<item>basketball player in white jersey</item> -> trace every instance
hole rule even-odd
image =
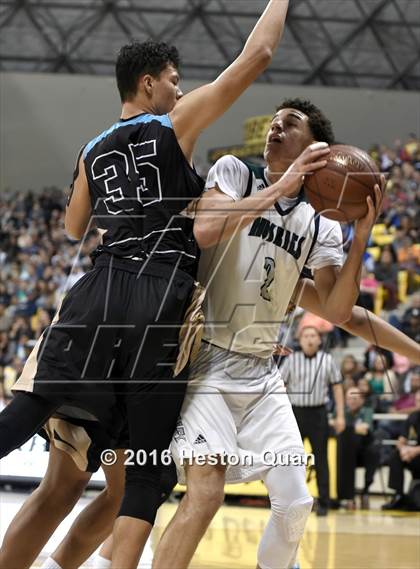
[[[316,214],[311,205],[305,202],[301,177],[309,172],[308,166],[314,153],[324,149],[325,153],[317,158],[320,162],[327,156],[333,139],[331,124],[314,105],[306,101],[289,100],[280,107],[272,120],[265,149],[266,168],[251,168],[233,156],[224,156],[210,170],[206,185],[207,190],[197,207],[194,233],[202,251],[198,278],[207,287],[205,334],[199,354],[192,366],[189,386],[171,448],[182,480],[184,471],[188,489],[156,552],[153,569],[163,569],[170,566],[182,569],[187,567],[198,544],[224,498],[224,484],[263,479],[268,490],[272,513],[258,548],[258,568],[263,569],[285,569],[293,566],[299,541],[313,502],[305,483],[304,451],[298,428],[278,369],[271,356],[281,321],[285,316],[292,296],[304,267],[311,269],[321,309],[331,322],[339,324],[349,320],[358,295],[362,256],[381,203],[381,188],[375,186],[375,202],[367,197],[367,215],[356,223],[354,239],[347,258],[343,265],[342,234],[339,224]]]

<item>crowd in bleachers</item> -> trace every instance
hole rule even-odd
[[[64,231],[65,192],[52,188],[39,193],[3,193],[0,198],[0,398],[11,398],[11,387],[21,371],[27,357],[43,329],[50,324],[60,298],[84,273],[91,265],[90,255],[99,240],[94,230],[82,244],[70,241]],[[394,148],[379,146],[372,149],[371,153],[388,177],[388,190],[384,200],[383,213],[374,228],[368,250],[365,255],[359,304],[384,315],[413,339],[420,340],[420,206],[420,144],[412,136],[406,144],[396,143]],[[416,407],[415,394],[420,388],[420,370],[412,368],[409,363],[396,354],[378,355],[377,348],[370,346],[367,351],[363,363],[350,356],[343,359],[341,368],[346,391],[356,387],[361,393],[362,406],[381,413],[408,413]],[[398,437],[398,425],[383,421],[375,424],[376,433],[383,438]],[[327,325],[326,332],[331,332],[337,344],[346,342],[346,337]],[[344,228],[347,248],[351,239],[351,229]]]
[[[11,396],[10,389],[21,371],[27,357],[43,329],[50,324],[61,296],[78,280],[91,265],[89,254],[95,248],[98,238],[93,231],[82,244],[71,242],[64,232],[63,223],[65,196],[62,191],[52,188],[39,193],[3,193],[0,199],[0,396],[7,398]]]
[[[413,134],[405,145],[397,140],[393,148],[378,146],[371,150],[372,155],[388,177],[387,191],[384,200],[383,212],[372,233],[370,245],[365,255],[359,303],[364,306],[388,318],[390,322],[416,341],[420,341],[420,145]],[[410,447],[406,421],[389,420],[399,414],[412,418],[420,416],[420,368],[411,366],[410,362],[398,354],[378,351],[377,347],[369,346],[364,355],[364,361],[359,362],[352,356],[346,356],[342,361],[341,370],[346,398],[347,416],[357,416],[366,409],[364,416],[372,417],[368,426],[359,420],[363,425],[357,437],[364,440],[359,458],[369,472],[373,462],[378,466],[385,463],[393,466],[399,462],[411,469],[417,468],[415,476],[418,477],[420,456],[407,458],[405,453]],[[392,507],[402,507],[400,483],[396,485],[391,472],[389,485],[396,490],[396,499],[391,502]],[[397,441],[397,448],[392,445],[382,445],[383,441]],[[383,415],[380,420],[373,421],[374,413]],[[413,441],[420,435],[410,430]],[[354,499],[348,501],[350,508],[354,506]],[[350,409],[355,406],[360,408],[355,412]],[[352,426],[353,436],[358,427]]]
[[[420,367],[411,367],[409,361],[403,370],[396,365],[393,354],[370,348],[365,352],[364,364],[358,361],[350,355],[344,357],[341,364],[341,371],[345,396],[346,430],[337,437],[338,500],[345,500],[347,509],[355,509],[355,471],[357,466],[362,466],[365,470],[365,484],[362,490],[362,508],[367,507],[366,499],[376,470],[383,465],[395,466],[402,471],[397,485],[391,469],[387,485],[396,492],[394,498],[382,509],[420,509],[419,499],[404,495],[404,469],[410,470],[414,480],[420,481]],[[417,453],[408,460],[404,454],[406,450]],[[409,421],[414,422],[414,428],[408,427]]]
[[[407,296],[419,288],[420,240],[420,145],[412,135],[409,141],[404,145],[397,141],[392,149],[383,146],[372,148],[372,154],[388,178],[387,191],[384,199],[382,215],[372,234],[371,241],[365,260],[366,271],[362,285],[368,288],[373,294],[377,312],[383,307],[390,310],[395,309],[400,301],[404,302]]]

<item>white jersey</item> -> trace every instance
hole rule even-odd
[[[202,251],[199,268],[199,279],[207,288],[205,307],[206,321],[204,339],[219,347],[236,352],[256,355],[260,357],[269,357],[278,337],[280,324],[286,313],[289,302],[304,267],[314,270],[330,265],[341,266],[343,257],[341,229],[339,223],[317,215],[311,205],[304,201],[303,190],[297,199],[284,198],[227,241],[216,246]],[[269,185],[264,167],[248,166],[234,156],[225,156],[216,162],[209,172],[206,185],[207,189],[216,187],[236,201],[257,193]]]

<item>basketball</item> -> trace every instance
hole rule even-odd
[[[325,167],[306,177],[304,185],[307,198],[316,211],[330,219],[343,222],[352,222],[364,216],[367,212],[367,205],[366,200],[369,194],[375,201],[374,188],[375,184],[381,184],[377,166],[368,154],[357,147],[346,145],[333,145]]]

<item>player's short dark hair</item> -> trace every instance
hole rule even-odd
[[[329,144],[334,144],[335,138],[331,121],[325,116],[321,110],[308,100],[304,100],[299,98],[292,98],[290,99],[285,99],[280,106],[277,107],[276,111],[286,108],[292,108],[300,111],[309,117],[309,127],[316,141],[325,142]]]
[[[122,47],[119,52],[116,63],[116,78],[118,88],[122,102],[129,100],[136,95],[138,81],[141,76],[147,74],[157,77],[165,69],[167,65],[172,64],[175,68],[179,68],[180,60],[177,48],[169,45],[163,42],[147,41],[142,43],[138,42],[133,42]]]

